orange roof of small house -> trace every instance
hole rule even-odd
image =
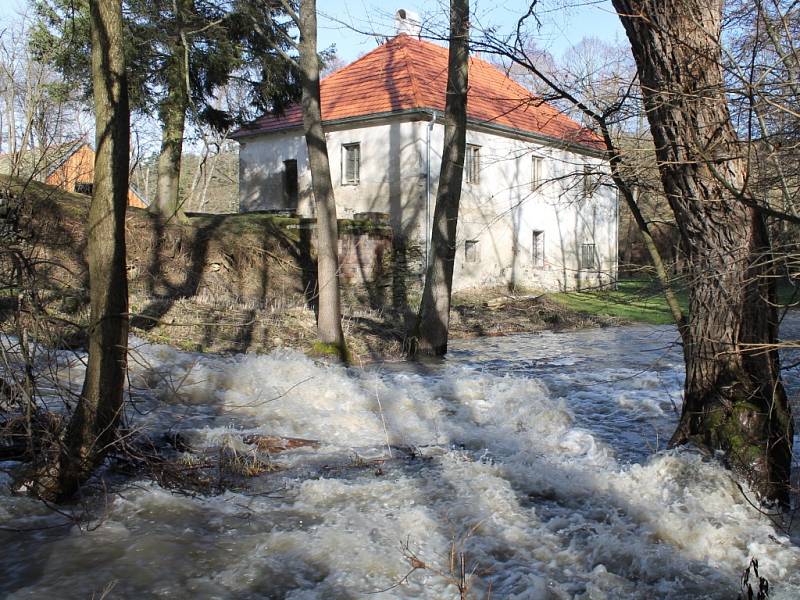
[[[392,113],[431,109],[444,112],[447,80],[448,48],[400,34],[359,59],[322,80],[321,84],[321,106],[323,121],[327,122]],[[470,56],[468,102],[468,119],[473,124],[486,124],[582,145],[595,150],[604,149],[601,138],[537,97],[489,63]],[[268,114],[243,127],[233,135],[237,138],[283,130],[303,125],[300,105],[294,104],[279,115]]]

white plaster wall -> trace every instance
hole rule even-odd
[[[480,146],[481,168],[479,184],[463,183],[454,284],[455,289],[513,283],[523,286],[552,289],[571,289],[607,283],[616,277],[616,192],[607,176],[608,168],[601,159],[573,153],[563,149],[477,130],[469,130],[466,142]],[[345,218],[367,211],[388,213],[396,233],[418,241],[425,248],[427,122],[406,120],[348,129],[332,130],[326,135],[339,217]],[[245,139],[240,150],[240,194],[242,211],[283,207],[283,160],[298,160],[300,214],[312,217],[311,183],[305,146],[299,131]],[[360,184],[342,184],[342,162],[343,144],[361,143]],[[430,169],[432,176],[430,216],[432,213],[441,162],[444,128],[439,122],[432,128]],[[599,185],[590,197],[583,198],[583,165],[587,163],[606,175],[599,178]],[[593,242],[598,256],[598,270],[579,270],[580,245]],[[545,231],[545,262],[541,269],[532,264],[533,230]],[[543,158],[542,185],[532,190],[532,155]],[[465,240],[478,240],[479,262],[465,262]]]
[[[388,213],[395,231],[407,236],[419,237],[420,211],[424,209],[425,183],[424,156],[420,155],[425,145],[425,124],[417,121],[397,121],[365,127],[330,131],[326,134],[332,178],[339,218],[350,218],[358,212],[377,212]],[[306,146],[298,130],[290,132],[246,138],[240,148],[240,211],[245,212],[255,210],[284,208],[283,195],[283,161],[293,159],[298,161],[298,213],[304,216],[313,216],[314,212]],[[360,176],[358,185],[343,184],[343,146],[351,143],[360,143]]]
[[[464,183],[459,218],[458,241],[454,279],[456,288],[515,283],[520,286],[551,289],[571,289],[607,283],[616,278],[617,226],[616,191],[610,181],[608,167],[601,159],[574,153],[558,147],[548,146],[471,129],[467,134],[467,143],[480,146],[481,168],[479,184]],[[598,269],[590,271],[579,269],[580,246],[585,243],[596,244]],[[589,198],[583,198],[583,165],[589,163],[598,174],[599,184]],[[544,267],[535,266],[532,260],[533,230],[544,231]],[[438,176],[444,126],[436,125],[432,145],[435,150],[432,172]],[[465,262],[465,244],[466,240],[477,240],[480,258],[478,263]],[[532,158],[535,154],[542,159],[541,185],[532,189]]]
[[[250,137],[240,141],[239,156],[240,167],[239,176],[240,212],[248,212],[259,210],[295,208],[287,206],[283,189],[283,161],[292,159],[297,160],[298,180],[298,213],[311,216],[313,209],[311,193],[311,181],[305,141],[297,131],[275,133],[267,136]]]

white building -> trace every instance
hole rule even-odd
[[[526,90],[488,63],[473,56],[469,69],[467,153],[458,229],[458,249],[453,280],[455,289],[511,283],[533,288],[570,289],[607,283],[616,278],[617,218],[616,192],[611,185],[600,139]],[[367,212],[387,213],[397,237],[427,248],[439,174],[444,131],[443,118],[447,72],[447,49],[403,33],[321,82],[322,110],[338,213],[341,219]],[[314,207],[300,108],[295,105],[279,116],[265,116],[234,134],[240,145],[240,211],[283,209],[313,217]]]

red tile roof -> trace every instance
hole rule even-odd
[[[448,56],[447,48],[401,34],[321,81],[322,116],[324,122],[419,109],[444,111]],[[562,140],[601,150],[604,146],[600,138],[550,105],[531,95],[529,91],[506,76],[494,66],[472,56],[469,65],[468,117],[472,123],[483,123]],[[242,137],[302,126],[301,106],[293,105],[280,116],[265,115],[236,132],[233,137]]]

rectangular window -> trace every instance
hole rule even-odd
[[[537,156],[532,156],[531,189],[535,191],[542,183],[542,159]]]
[[[533,267],[538,268],[544,267],[544,231],[538,230],[534,230],[532,234],[532,261]]]
[[[480,180],[480,147],[475,145],[466,145],[465,168],[465,179],[467,183],[474,184],[478,184]]]
[[[465,240],[465,263],[475,263],[479,262],[478,240]]]
[[[352,185],[358,185],[360,177],[360,143],[349,144],[343,145],[343,173],[342,180],[343,184]]]
[[[596,252],[596,248],[595,244],[581,244],[580,269],[587,270],[593,270],[597,268]]]
[[[298,203],[298,182],[297,161],[293,159],[284,161],[284,193],[286,206],[290,208],[296,208]]]
[[[594,192],[594,187],[593,174],[590,165],[583,165],[583,194],[584,198],[590,198]]]

